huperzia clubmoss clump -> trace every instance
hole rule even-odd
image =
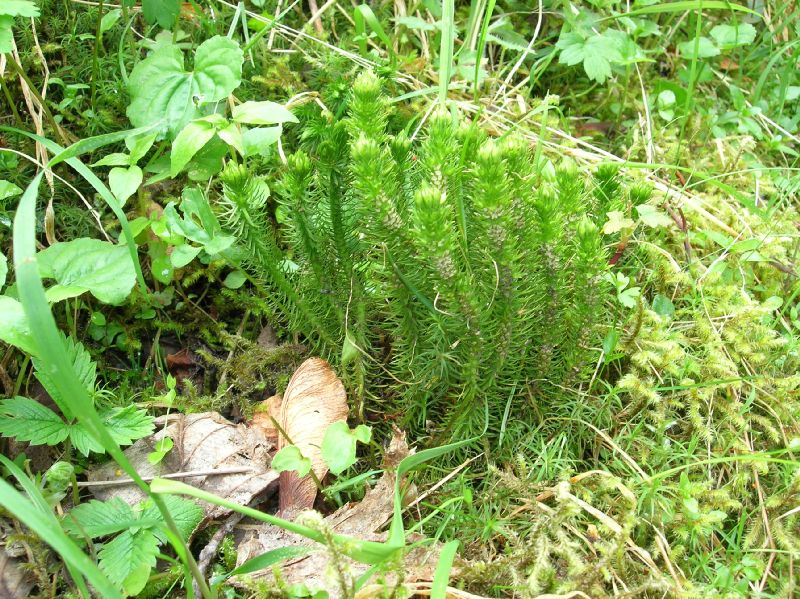
[[[242,240],[248,264],[292,331],[300,334],[327,357],[338,362],[362,409],[398,413],[406,426],[434,435],[438,441],[480,434],[488,424],[489,440],[502,429],[511,437],[526,433],[534,415],[529,402],[544,405],[559,398],[562,388],[577,385],[594,371],[592,354],[600,345],[613,305],[604,273],[610,266],[601,231],[607,212],[627,205],[629,193],[615,166],[603,166],[589,182],[568,162],[548,175],[536,165],[532,149],[520,138],[487,139],[486,134],[451,110],[435,109],[416,140],[388,130],[389,105],[376,75],[367,71],[355,81],[348,116],[340,121],[327,114],[327,126],[315,126],[297,153],[288,157],[288,168],[278,187],[283,222],[276,228],[259,201],[241,201],[248,189],[263,191],[265,184],[256,176],[240,179],[244,167],[229,166],[222,177],[225,188],[223,225]],[[650,193],[642,187],[635,196]]]

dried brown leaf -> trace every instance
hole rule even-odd
[[[325,432],[330,424],[339,420],[346,420],[348,415],[347,397],[344,386],[328,363],[320,358],[311,358],[302,363],[290,380],[284,395],[280,413],[280,424],[284,434],[279,435],[278,449],[290,444],[297,446],[301,453],[312,462],[312,469],[318,480],[322,480],[327,473],[327,467],[322,458],[320,449]],[[295,472],[281,472],[280,477],[279,506],[282,513],[291,507],[294,511],[313,507],[317,491],[315,482],[310,476],[301,477]]]

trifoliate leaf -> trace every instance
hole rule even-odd
[[[56,243],[36,255],[42,277],[55,279],[59,284],[88,291],[100,301],[111,304],[119,304],[127,298],[135,283],[136,277],[134,265],[127,247],[89,238],[80,238],[72,241]]]
[[[362,425],[351,431],[346,421],[336,421],[327,428],[321,447],[322,456],[329,468],[330,472],[337,475],[342,473],[356,462],[356,450],[357,440],[367,444],[371,437],[371,428]]]
[[[158,552],[159,541],[153,532],[147,529],[140,529],[135,532],[126,530],[109,542],[104,544],[98,553],[100,567],[112,581],[118,584],[128,596],[134,596],[139,594],[146,584],[152,570],[156,564],[156,556]]]
[[[635,225],[634,221],[624,215],[626,214],[621,211],[611,211],[607,213],[607,221],[603,226],[603,234],[612,234],[627,229],[632,229]]]
[[[69,430],[65,422],[53,411],[34,400],[22,397],[15,397],[0,402],[0,434],[5,437],[10,437],[22,442],[29,442],[33,445],[55,445],[63,441],[67,437]]]
[[[184,57],[180,49],[174,45],[161,46],[134,68],[129,79],[129,90],[132,98],[127,114],[134,126],[139,127],[161,122],[159,132],[173,137],[197,116],[198,107],[225,99],[241,82],[243,52],[235,41],[221,36],[215,36],[205,41],[197,48],[193,72],[184,71]]]
[[[117,496],[107,501],[92,500],[81,504],[72,509],[66,516],[63,521],[64,528],[71,534],[81,538],[87,535],[91,538],[103,537],[129,528],[138,517],[130,505]]]
[[[162,498],[182,538],[186,540],[203,519],[204,515],[203,509],[192,500],[173,495],[164,495]],[[141,519],[146,521],[157,520],[163,523],[152,529],[154,533],[161,542],[166,542],[167,538],[161,514],[157,507],[149,500],[145,500],[140,505],[142,509]]]
[[[588,38],[577,32],[564,32],[560,37],[556,45],[561,51],[558,61],[563,64],[572,65],[583,63],[584,70],[589,78],[602,84],[611,74],[611,65],[623,61],[618,41],[613,35],[605,33],[592,35]]]
[[[756,37],[756,29],[750,23],[740,23],[733,25],[718,25],[712,28],[710,34],[720,48],[728,49],[753,43]]]
[[[297,472],[300,477],[305,477],[310,472],[312,465],[311,460],[303,456],[298,448],[294,445],[287,445],[278,451],[272,459],[271,466],[276,472],[293,471]]]
[[[709,38],[701,37],[678,44],[678,50],[682,56],[690,60],[695,58],[699,59],[713,57],[720,54],[720,50]]]
[[[298,119],[284,105],[269,101],[248,101],[234,107],[232,111],[233,120],[239,123],[258,125],[270,125],[281,124],[287,122],[297,123]]]
[[[656,207],[648,204],[642,204],[636,207],[639,216],[639,220],[646,225],[653,228],[660,227],[667,227],[674,221],[666,214],[657,209]]]

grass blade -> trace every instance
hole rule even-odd
[[[447,588],[453,563],[459,544],[459,540],[452,540],[445,544],[441,550],[440,557],[434,575],[430,595],[431,599],[446,599],[447,593]]]

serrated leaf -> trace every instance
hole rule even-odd
[[[38,253],[37,259],[42,277],[54,278],[60,285],[82,287],[103,303],[118,304],[127,298],[135,283],[136,277],[135,268],[127,247],[95,239],[81,238],[71,241],[57,243]]]
[[[633,228],[635,224],[633,220],[625,216],[624,212],[618,211],[611,211],[607,213],[607,220],[602,229],[604,234],[612,234],[627,229]]]
[[[115,167],[109,173],[109,186],[113,194],[123,206],[129,197],[136,193],[143,180],[143,173],[140,167],[134,165],[127,168]]]
[[[165,29],[171,29],[175,22],[180,12],[180,0],[142,0],[142,7],[145,19],[150,24],[157,24]]]
[[[0,15],[16,16],[23,17],[30,17],[32,18],[40,16],[39,10],[35,3],[30,0],[3,0],[0,4]]]
[[[611,74],[611,64],[622,62],[623,57],[619,45],[619,41],[614,34],[607,32],[586,37],[574,31],[561,33],[556,46],[560,50],[559,63],[570,65],[582,63],[587,76],[591,79],[603,83]]]
[[[143,410],[137,408],[133,405],[112,408],[99,414],[107,429],[116,442],[121,445],[129,445],[139,439],[152,434],[154,427],[154,419]]]
[[[287,445],[278,451],[274,456],[271,463],[271,468],[277,472],[292,471],[297,472],[300,477],[305,477],[310,472],[312,465],[311,460],[303,456],[298,448],[294,445]]]
[[[56,413],[34,400],[22,397],[16,397],[0,402],[0,434],[5,437],[11,437],[22,442],[29,442],[33,445],[55,445],[63,441],[68,436],[68,427]]]
[[[204,518],[204,510],[192,500],[182,498],[175,495],[164,495],[163,500],[183,540],[187,540],[191,534]],[[143,520],[162,520],[160,512],[150,500],[146,500],[141,504],[142,510],[141,516]],[[153,528],[153,532],[162,543],[167,541],[164,524]]]
[[[236,106],[232,110],[232,116],[233,120],[239,123],[258,125],[270,125],[281,124],[287,122],[297,123],[298,119],[284,105],[269,101],[248,101]]]
[[[13,33],[12,29],[13,23],[13,17],[5,15],[0,15],[0,54],[12,52],[14,48],[13,39]]]
[[[739,23],[735,25],[718,25],[712,28],[710,35],[716,42],[719,47],[727,49],[750,44],[754,42],[757,33],[755,28],[750,23]]]
[[[368,442],[371,436],[371,430],[362,424],[355,431],[351,431],[346,421],[336,421],[327,428],[321,447],[322,456],[329,468],[330,472],[337,475],[342,473],[356,462],[356,449],[357,441]]]
[[[82,455],[87,457],[92,453],[104,453],[104,449],[102,445],[94,439],[84,427],[79,423],[73,423],[69,428],[69,435],[70,441],[75,449]]]
[[[83,537],[87,535],[91,538],[103,537],[128,528],[137,517],[130,505],[117,496],[107,501],[92,500],[81,504],[72,509],[65,517],[63,521],[64,528],[71,534],[78,537]]]
[[[657,209],[656,207],[648,204],[642,204],[636,207],[639,216],[639,220],[646,225],[653,228],[660,227],[667,227],[674,221],[666,214]]]
[[[184,70],[184,57],[179,47],[170,44],[159,48],[134,68],[129,79],[129,90],[132,100],[126,113],[135,127],[161,122],[160,132],[174,136],[185,127],[187,123],[196,117],[200,106],[225,99],[240,84],[243,59],[242,51],[236,42],[225,37],[215,36],[202,43],[197,49],[194,62],[195,68],[191,73]]]
[[[175,177],[215,134],[214,126],[204,121],[192,121],[185,126],[178,134],[173,143],[170,161],[170,176]]]
[[[81,343],[76,341],[71,337],[67,337],[62,334],[60,336],[73,371],[90,395],[94,393],[96,382],[96,365],[89,353]],[[68,402],[62,397],[54,380],[58,373],[52,373],[45,363],[34,356],[32,362],[35,369],[35,376],[68,420],[74,416],[68,406]]]
[[[112,581],[120,585],[124,592],[130,596],[138,595],[146,584],[152,570],[156,564],[156,556],[158,552],[159,541],[152,531],[145,529],[140,529],[134,533],[129,530],[123,532],[102,547],[98,553],[100,567]]]
[[[25,314],[21,304],[18,300],[5,296],[0,296],[0,339],[4,342],[19,348],[29,354],[34,355],[38,352]]]

